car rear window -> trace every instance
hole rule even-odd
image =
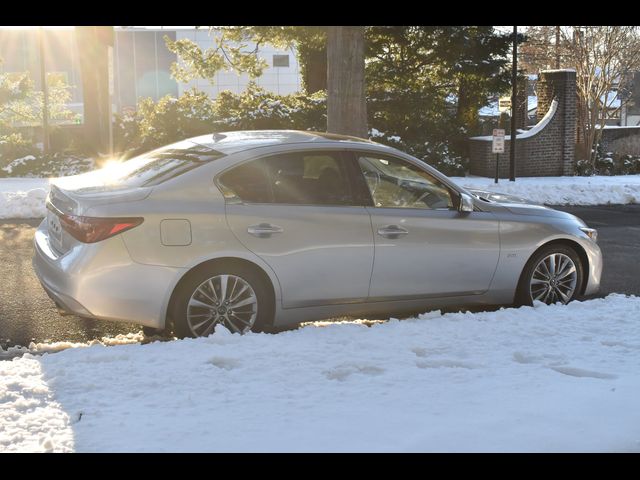
[[[112,182],[120,185],[134,187],[158,185],[211,161],[223,157],[224,153],[199,145],[192,144],[179,149],[174,146],[163,147],[124,162],[117,167],[116,177]]]

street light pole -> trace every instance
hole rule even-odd
[[[46,154],[49,152],[49,110],[48,105],[49,101],[48,90],[45,67],[44,46],[44,32],[43,27],[40,27],[39,32],[39,46],[40,68],[41,80],[43,95],[43,120],[42,124],[43,130],[43,153]]]
[[[511,124],[510,147],[510,181],[515,181],[515,164],[516,142],[516,123],[517,101],[517,26],[513,26],[513,40],[512,75],[512,85],[511,108]]]

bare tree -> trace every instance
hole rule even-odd
[[[563,62],[565,66],[576,69],[578,101],[578,135],[576,152],[579,158],[595,161],[596,147],[600,140],[606,120],[617,117],[628,100],[634,72],[640,70],[640,29],[635,26],[574,26],[560,28],[563,48],[567,53]]]
[[[328,89],[327,106],[328,132],[367,137],[367,121],[365,87],[364,38],[364,27],[340,26],[328,27],[327,38],[327,85]]]
[[[566,64],[566,59],[568,55],[567,47],[561,40],[560,31],[560,27],[552,26],[528,26],[525,32],[526,40],[519,48],[518,57],[518,63],[521,68],[529,73],[536,73],[542,70],[546,70],[556,68],[560,68],[560,64]]]

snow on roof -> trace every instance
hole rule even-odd
[[[500,116],[499,106],[498,105],[498,101],[493,101],[479,110],[479,116],[495,117]]]

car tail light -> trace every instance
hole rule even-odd
[[[62,214],[60,217],[61,226],[71,235],[76,239],[84,243],[93,243],[101,241],[131,229],[141,224],[144,219],[139,217],[127,218],[90,217]]]

